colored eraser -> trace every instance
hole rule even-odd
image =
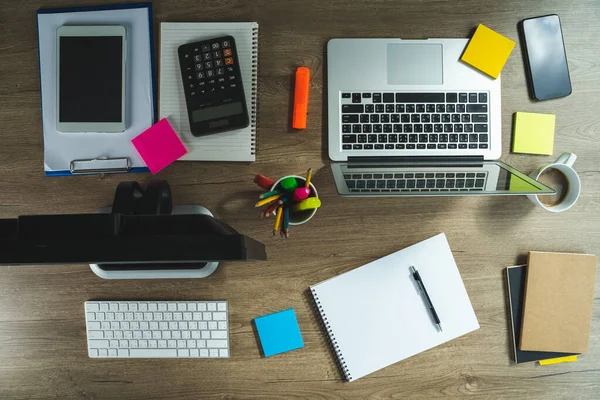
[[[310,188],[306,187],[302,187],[294,190],[293,199],[291,199],[295,202],[299,202],[309,197],[311,191]]]
[[[275,181],[263,175],[259,174],[257,174],[254,179],[254,183],[255,183],[262,188],[266,190],[270,190],[271,188],[275,183]]]
[[[182,142],[165,117],[157,123],[140,134],[131,140],[133,145],[150,170],[153,175],[157,173],[187,153],[187,151]]]
[[[286,192],[287,191],[291,191],[295,190],[298,186],[298,183],[294,177],[289,177],[282,180],[281,180],[280,184]]]
[[[288,309],[260,317],[254,320],[264,355],[266,357],[305,347],[304,345],[295,314],[294,309]]]
[[[292,205],[290,209],[293,212],[298,212],[308,210],[310,210],[321,207],[321,202],[319,198],[315,197],[310,197],[298,203]]]
[[[468,44],[461,58],[462,61],[494,78],[498,78],[515,45],[515,42],[490,29],[484,25],[480,24]]]

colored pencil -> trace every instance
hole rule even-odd
[[[268,217],[276,212],[276,210],[280,205],[279,201],[275,201],[265,210],[264,215],[266,217]]]
[[[310,187],[310,183],[312,176],[312,168],[309,168],[307,172],[306,182],[305,187]]]
[[[279,194],[275,195],[261,200],[255,204],[255,208],[256,206],[257,208],[263,206],[263,205],[271,203],[271,202],[280,198],[283,196],[283,192]]]
[[[284,211],[284,215],[283,234],[287,240],[288,236],[289,238],[289,214],[290,212],[288,207],[286,207]]]
[[[259,199],[263,199],[276,195],[280,193],[278,190],[273,190],[260,195],[259,198]]]
[[[282,207],[278,207],[277,210],[273,231],[273,236],[275,236],[279,230],[281,225],[283,213],[282,211]]]

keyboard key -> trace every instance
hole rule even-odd
[[[358,143],[366,143],[367,141],[367,135],[365,134],[361,134],[357,135],[358,139]]]
[[[422,143],[424,144],[419,143],[418,145],[417,143],[417,149],[426,149],[426,144]]]
[[[477,149],[478,147],[479,146],[475,143],[469,143],[469,149]]]
[[[381,103],[382,99],[381,98],[381,93],[373,93],[372,102],[375,103]]]
[[[361,94],[359,93],[353,93],[352,96],[352,102],[355,103],[361,103]]]
[[[426,134],[420,134],[419,136],[418,134],[419,142],[425,143],[428,142],[428,135]]]
[[[405,108],[404,104],[397,104],[396,107],[396,113],[403,113],[405,112]]]
[[[390,122],[390,118],[389,114],[382,114],[380,117],[380,122],[383,123],[388,123]]]
[[[471,118],[470,114],[462,114],[461,121],[461,122],[466,123],[471,122]]]
[[[391,117],[390,122],[394,123],[398,123],[400,122],[400,118],[399,114],[392,114]]]
[[[364,107],[361,103],[361,105],[355,104],[346,104],[342,105],[342,113],[350,113],[354,114],[359,113],[363,113],[364,111]]]
[[[484,186],[484,179],[476,179],[475,182],[475,187],[480,188]]]
[[[453,132],[453,125],[451,124],[444,124],[444,132]]]
[[[439,137],[439,142],[446,143],[448,140],[448,134],[440,134]]]
[[[446,112],[448,113],[452,113],[456,112],[456,108],[454,104],[450,104],[446,105]]]
[[[454,124],[454,132],[461,133],[463,132],[463,125],[461,124]]]
[[[403,127],[403,132],[406,133],[411,133],[413,132],[412,125],[408,124],[404,124]]]
[[[418,114],[412,114],[411,117],[411,121],[412,123],[416,123],[420,122],[420,115]]]
[[[444,93],[396,93],[395,97],[396,103],[444,103],[445,99]]]
[[[413,129],[415,133],[419,133],[423,132],[423,125],[421,124],[415,124],[414,126],[413,124]]]
[[[478,123],[476,122],[488,122],[488,118],[487,114],[474,114],[471,116],[472,122]],[[464,114],[467,115],[469,114]]]
[[[402,114],[401,117],[401,121],[402,123],[406,123],[410,122],[410,115],[408,114]]]
[[[433,125],[431,124],[426,124],[423,126],[424,128],[423,132],[428,133],[433,132]]]
[[[351,93],[342,93],[342,98],[351,98]]]
[[[447,145],[445,144],[438,144],[437,147],[439,149],[446,149],[447,147]]]
[[[464,104],[457,104],[456,107],[456,112],[460,113],[464,113],[466,110],[466,108]]]
[[[421,115],[421,122],[426,123],[430,122],[431,120],[431,118],[429,114],[425,114]]]
[[[471,124],[464,124],[463,126],[464,132],[471,133],[469,132],[473,132],[473,125]]]
[[[445,111],[445,105],[443,104],[440,104],[436,105],[436,112],[439,113],[444,113]]]
[[[441,118],[440,114],[432,114],[431,117],[431,122],[436,123],[437,123],[441,122]]]
[[[451,119],[452,122],[455,123],[460,122],[460,115],[458,114],[452,114]]]
[[[438,132],[443,132],[443,125],[441,124],[435,124],[434,127],[434,132],[440,133]]]
[[[359,124],[356,124],[352,125],[352,133],[361,133],[361,125]]]
[[[468,147],[466,143],[460,143],[458,146],[459,149],[467,149],[467,147]]]
[[[355,114],[351,115],[347,114],[343,114],[342,117],[342,123],[358,123],[359,121],[359,116]]]
[[[384,145],[382,144],[375,144],[375,149],[378,150],[382,150],[384,149]]]
[[[388,113],[394,113],[395,107],[394,109],[394,104],[386,104],[385,107],[385,112]]]
[[[392,131],[392,125],[390,124],[384,124],[383,127],[383,132],[386,133],[391,133]]]
[[[357,138],[356,135],[342,135],[342,143],[355,143],[357,142]]]
[[[443,114],[442,116],[442,120],[441,120],[443,123],[447,123],[451,121],[451,117],[450,114]]]
[[[408,135],[404,134],[400,134],[399,136],[398,134],[398,141],[401,143],[406,143],[408,140]]]
[[[395,185],[396,181],[394,180],[387,180],[386,183],[386,188],[390,189],[391,188],[395,188]]]
[[[488,135],[486,134],[480,134],[479,137],[479,142],[484,142],[484,143],[488,141]]]
[[[363,123],[369,123],[369,115],[367,114],[361,114],[360,117],[360,122]]]
[[[394,103],[394,94],[392,93],[384,93],[383,96],[383,102],[386,103]]]
[[[379,115],[377,114],[371,114],[370,118],[370,122],[373,123],[378,123],[379,121]]]
[[[363,125],[362,128],[362,132],[365,133],[371,133],[372,131],[372,126],[370,125]]]
[[[368,104],[366,105],[365,106],[365,112],[368,113],[373,113],[375,109],[373,104]]]
[[[371,98],[371,93],[362,93],[362,97],[365,98]]]
[[[480,149],[486,149],[488,148],[488,144],[486,143],[480,143],[479,146]]]
[[[366,150],[371,150],[373,149],[373,145],[371,144],[366,144],[362,147]]]
[[[477,103],[478,99],[477,93],[469,93],[469,103]]]
[[[446,93],[446,103],[456,103],[457,101],[457,94],[455,93]]]
[[[478,97],[479,101],[479,103],[487,103],[488,99],[487,93],[479,93]]]
[[[477,132],[488,132],[488,125],[486,124],[475,124],[474,127],[474,131]]]
[[[352,149],[355,150],[360,150],[364,147],[360,144],[354,144],[353,146],[352,144]]]
[[[425,111],[425,105],[423,104],[417,104],[416,107],[416,112],[419,113],[424,113]]]
[[[436,148],[436,144],[432,143],[428,144],[427,145],[427,149],[434,149]]]
[[[468,104],[467,107],[467,112],[472,113],[487,113],[488,111],[488,109],[487,104]]]
[[[398,140],[398,135],[396,134],[390,134],[388,137],[388,142],[391,143],[396,143]]]
[[[415,111],[415,105],[413,104],[407,104],[406,107],[406,112],[409,113],[414,113]]]
[[[373,132],[376,133],[381,133],[382,131],[382,125],[380,124],[374,124],[373,126],[372,124]]]

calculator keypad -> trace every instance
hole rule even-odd
[[[235,45],[232,37],[224,37],[180,46],[179,51],[179,56],[184,88],[192,132],[196,136],[212,133],[211,124],[216,127],[215,132],[236,129],[247,126],[249,122]],[[214,118],[210,116],[210,111],[214,111]],[[194,118],[199,115],[203,117]]]

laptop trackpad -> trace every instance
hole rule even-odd
[[[441,44],[399,44],[388,44],[387,49],[387,57],[388,85],[439,85],[443,84],[443,50]]]

